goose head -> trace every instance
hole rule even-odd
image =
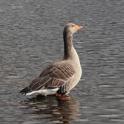
[[[69,23],[65,26],[64,30],[69,33],[73,34],[77,32],[78,31],[84,27],[73,23]]]

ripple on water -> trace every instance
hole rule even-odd
[[[99,117],[112,118],[118,118],[122,116],[122,114],[102,114],[97,116],[99,116]]]
[[[117,122],[115,123],[119,122],[120,124],[120,122],[124,123],[124,119],[111,119],[112,122]]]
[[[112,99],[124,99],[124,94],[119,94],[117,95],[108,95],[103,98]]]

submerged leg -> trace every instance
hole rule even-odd
[[[66,101],[69,100],[70,100],[70,96],[65,94],[60,94],[56,93],[56,95],[57,99]]]

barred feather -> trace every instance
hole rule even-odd
[[[34,79],[27,89],[30,89],[26,91],[28,92],[26,93],[33,91],[39,90],[43,88],[48,89],[55,88],[59,87],[61,90],[61,87],[66,86],[66,83],[68,83],[70,78],[72,77],[75,72],[72,65],[68,63],[63,63],[59,62],[61,63],[51,65],[44,70],[36,79]]]

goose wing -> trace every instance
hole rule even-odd
[[[75,72],[74,69],[72,65],[68,63],[60,63],[58,64],[54,64],[49,66],[35,79],[34,79],[30,85],[21,91],[22,93],[26,93],[39,90],[42,88],[45,89],[50,89],[59,88],[60,90],[64,88],[63,87],[67,84],[65,83],[68,83],[71,78],[71,76],[72,78]]]

